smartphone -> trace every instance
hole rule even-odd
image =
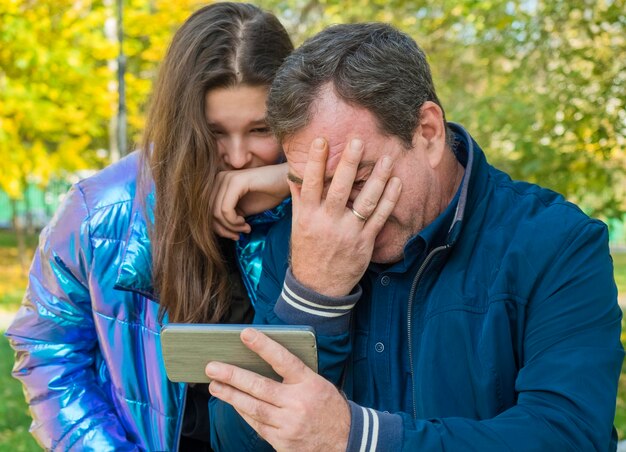
[[[315,334],[313,328],[308,326],[276,325],[197,324],[168,324],[161,329],[161,341],[162,353],[168,378],[173,382],[202,383],[211,382],[205,373],[205,366],[213,360],[234,365],[281,382],[283,378],[275,373],[272,368],[255,353],[250,350],[241,342],[240,333],[245,327],[253,327],[282,345],[299,358],[310,368],[317,373],[317,350]]]

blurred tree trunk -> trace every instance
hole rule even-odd
[[[23,222],[19,220],[17,208],[17,200],[11,198],[12,214],[12,223],[13,227],[16,237],[18,256],[17,257],[21,266],[23,274],[26,274],[28,270],[28,259],[25,241],[25,232]]]
[[[30,187],[28,183],[25,183],[26,191],[25,189],[24,199],[25,213],[24,217],[25,221],[25,230],[27,235],[33,235],[35,232],[33,217],[33,208],[32,203],[30,197]]]

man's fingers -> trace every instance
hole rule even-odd
[[[279,427],[268,425],[258,421],[249,416],[245,413],[241,412],[235,408],[236,410],[241,416],[257,433],[260,436],[271,444],[273,438],[279,434]]]
[[[301,202],[316,205],[320,203],[324,187],[324,179],[328,150],[327,145],[325,140],[321,138],[316,138],[312,143],[309,152],[308,157],[303,176],[303,180],[300,195]]]
[[[400,195],[402,186],[401,181],[398,177],[392,177],[387,184],[381,197],[374,211],[364,226],[364,232],[375,238],[383,227],[395,207]]]
[[[278,408],[269,403],[254,397],[247,393],[227,384],[214,380],[209,385],[209,391],[212,395],[233,406],[246,420],[249,424],[248,418],[259,424],[263,424],[274,427],[280,427]]]
[[[345,211],[345,207],[353,187],[355,179],[363,153],[363,144],[361,140],[356,139],[352,139],[346,146],[342,154],[326,196],[325,203],[326,211],[332,214],[342,215]]]
[[[276,373],[284,378],[284,383],[295,383],[300,381],[305,377],[308,372],[312,372],[301,360],[290,352],[285,348],[259,331],[252,328],[247,328],[242,331],[241,336],[242,341],[248,348],[256,353],[265,361],[270,364]]]
[[[280,384],[268,378],[247,370],[228,364],[216,362],[211,362],[206,367],[206,375],[210,378],[244,392],[255,398],[274,405],[279,406],[278,396],[280,393],[279,386]]]
[[[292,216],[297,217],[299,210],[300,201],[301,193],[301,186],[295,183],[290,180],[287,181],[289,187],[292,200]]]
[[[353,209],[366,218],[369,218],[374,212],[382,196],[387,184],[393,168],[393,159],[388,156],[383,156],[377,163],[372,173],[353,203]]]

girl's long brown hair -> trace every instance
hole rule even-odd
[[[230,300],[226,266],[213,230],[211,194],[220,163],[215,139],[208,126],[205,114],[205,94],[211,89],[242,84],[253,86],[269,86],[282,61],[293,49],[289,36],[276,17],[250,4],[238,3],[216,3],[194,12],[175,34],[161,67],[154,89],[143,139],[143,165],[140,184],[145,188],[147,179],[152,178],[155,189],[154,209],[147,215],[155,217],[150,230],[153,258],[153,283],[161,308],[160,317],[167,311],[170,322],[220,322],[228,310]]]

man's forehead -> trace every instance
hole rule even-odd
[[[337,96],[331,87],[325,87],[320,91],[319,96],[310,107],[310,119],[306,125],[289,136],[285,138],[286,152],[302,152],[307,153],[311,143],[316,137],[323,137],[329,145],[329,156],[331,157],[338,153],[341,153],[351,138],[363,138],[379,131],[379,125],[374,115],[367,109],[361,106],[350,104]]]
[[[294,176],[301,177],[308,158],[309,151],[312,143],[316,138],[322,138],[326,141],[328,148],[328,155],[326,167],[326,177],[332,176],[339,162],[343,152],[352,139],[359,138],[365,146],[364,160],[361,166],[365,168],[373,165],[371,161],[377,159],[377,153],[368,144],[378,143],[383,136],[379,130],[378,122],[372,113],[364,107],[349,104],[337,96],[333,89],[326,87],[320,91],[320,95],[311,107],[311,118],[308,124],[285,138],[283,144],[286,157],[290,167],[290,173]]]

